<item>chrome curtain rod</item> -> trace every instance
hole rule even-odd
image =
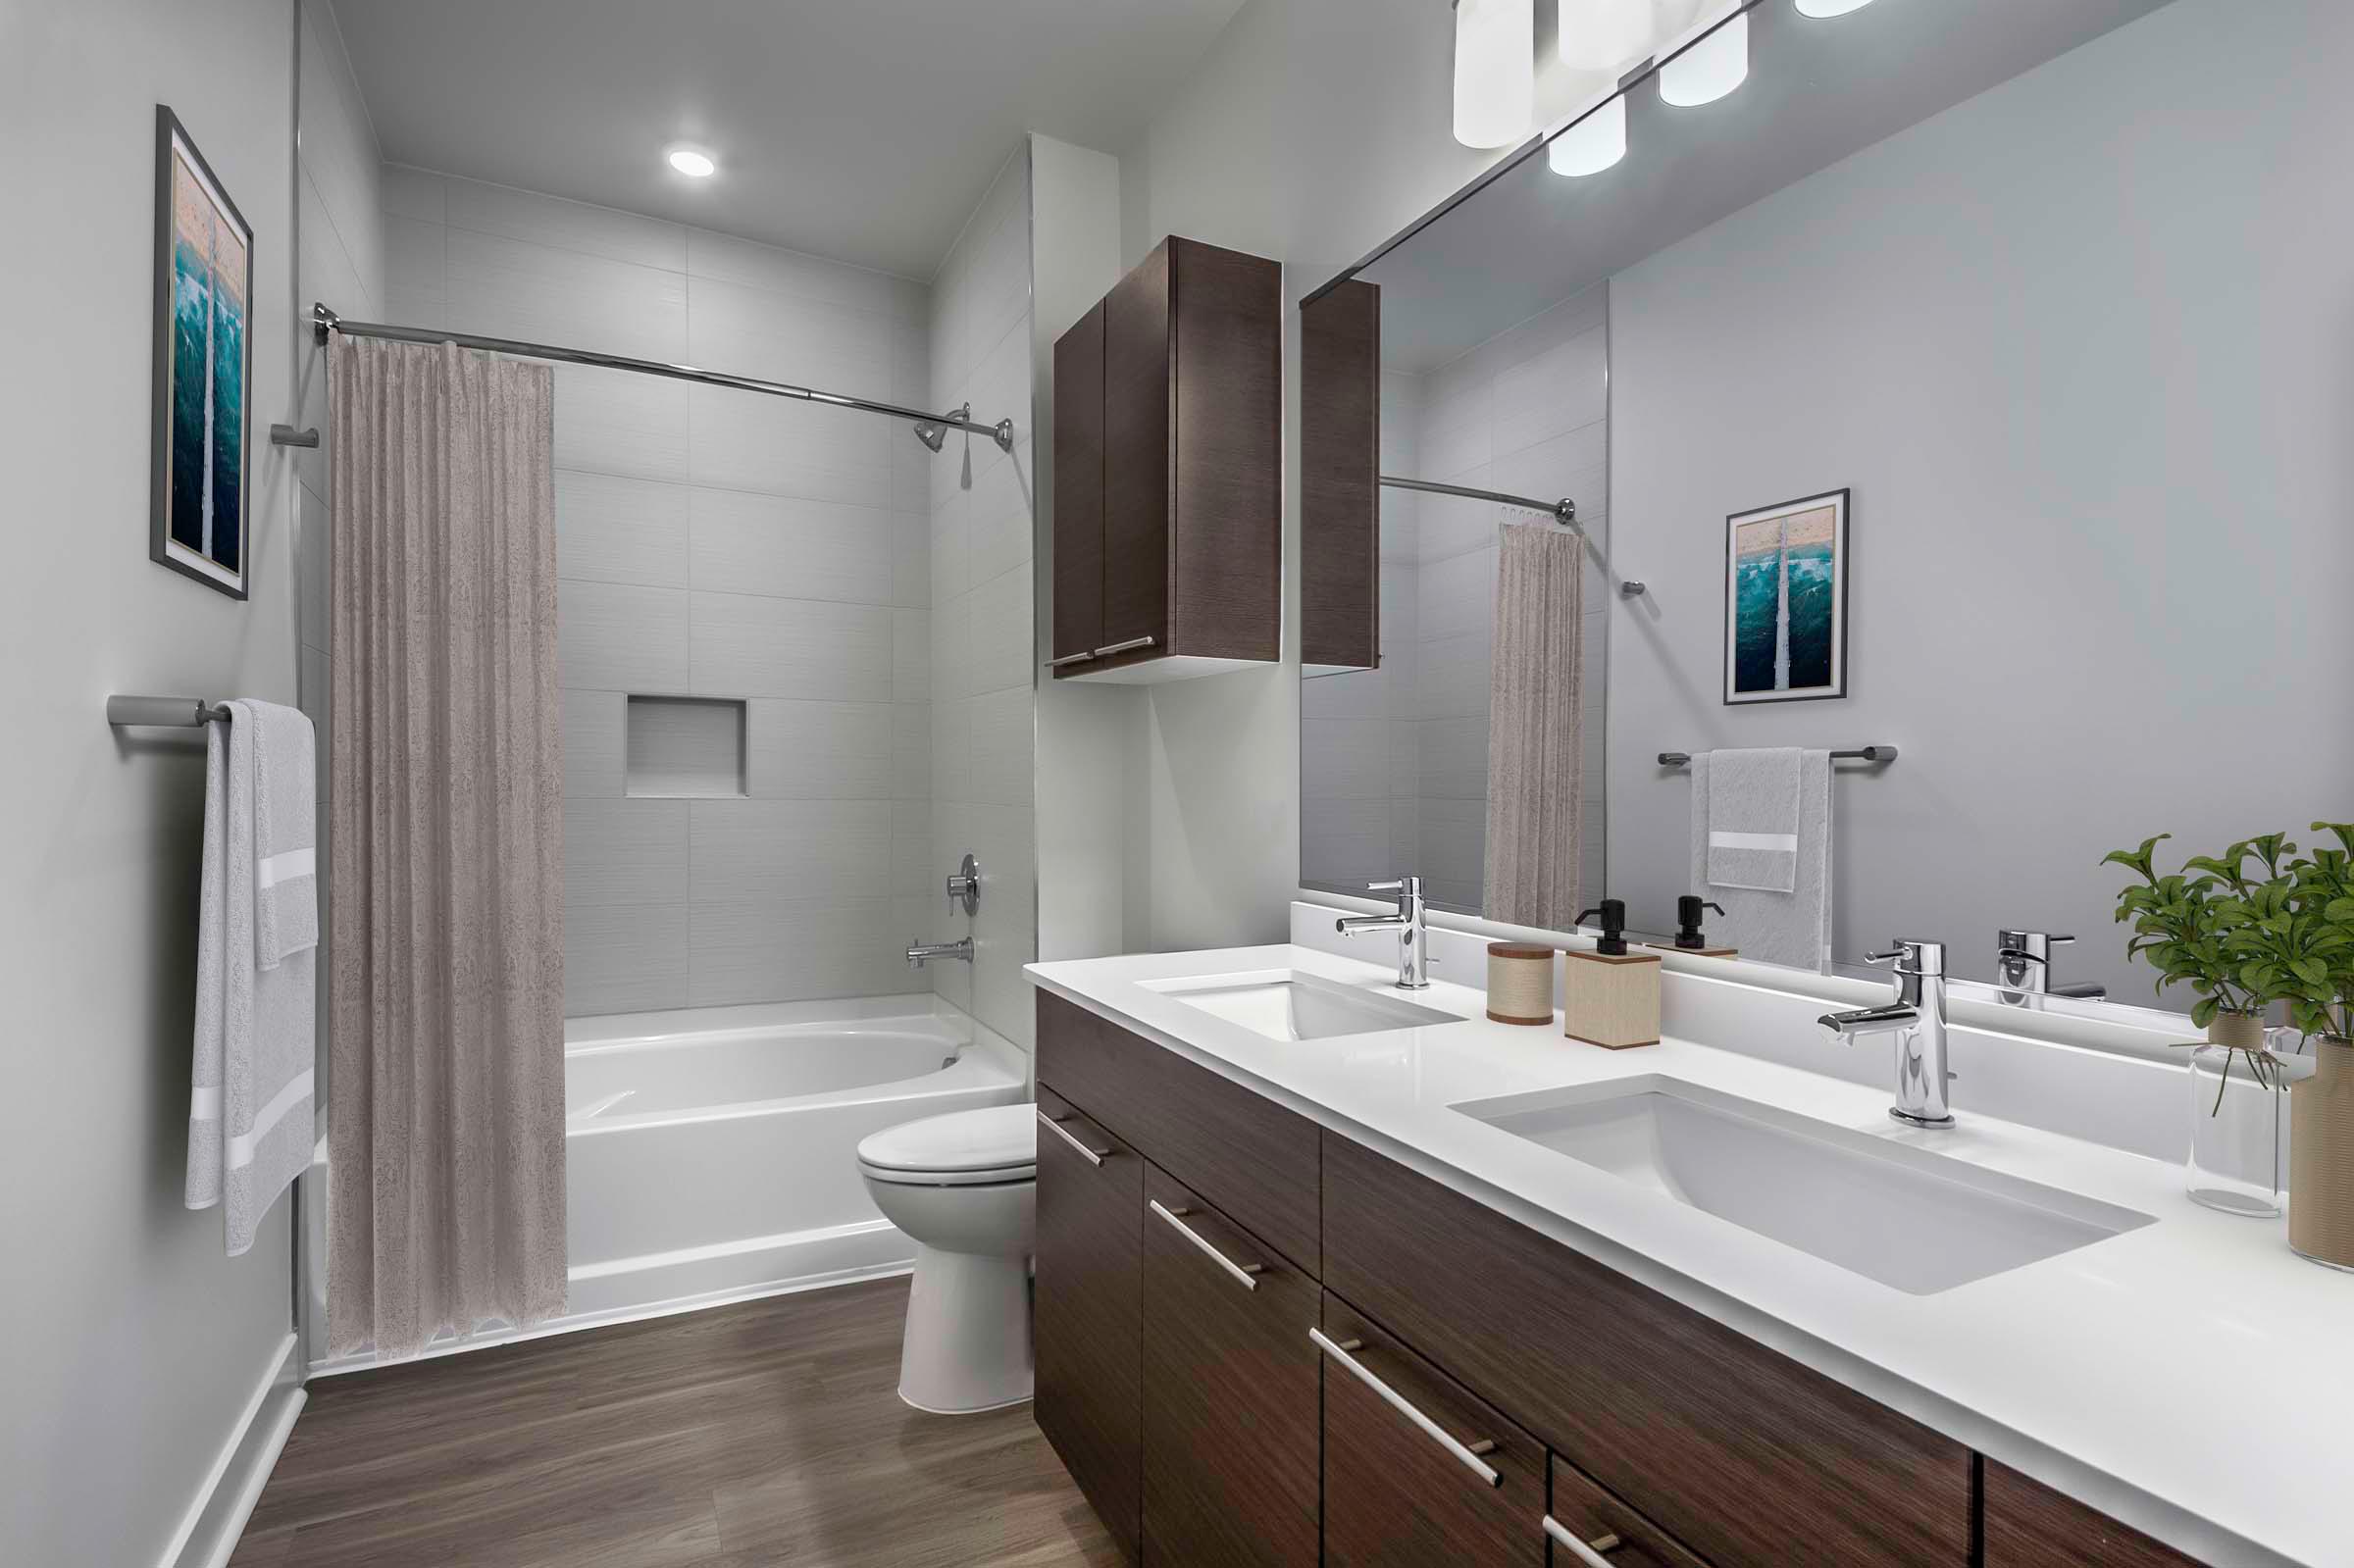
[[[1550,515],[1558,523],[1570,528],[1582,535],[1584,531],[1577,521],[1575,501],[1567,497],[1550,501],[1502,492],[1382,475],[1378,482],[1384,486],[1491,502]]]
[[[227,705],[209,703],[204,698],[128,695],[116,694],[108,697],[106,707],[107,723],[119,727],[153,727],[197,728],[212,720],[229,721],[231,715]]]
[[[1830,750],[1828,755],[1831,760],[1856,760],[1876,765],[1886,764],[1895,760],[1899,749],[1892,745],[1867,745],[1856,748]],[[1657,759],[1659,765],[1667,768],[1682,768],[1692,761],[1691,753],[1678,751],[1659,752]]]
[[[453,343],[462,347],[504,355],[632,372],[870,412],[908,422],[927,446],[938,452],[947,430],[959,430],[991,438],[1007,451],[1013,446],[1013,424],[1009,418],[993,426],[970,419],[969,406],[947,414],[935,414],[884,402],[682,365],[637,359],[595,351],[449,331],[345,320],[323,303],[315,303],[312,310],[314,341],[323,347],[330,332],[421,344]]]

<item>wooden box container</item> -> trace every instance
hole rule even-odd
[[[1660,978],[1661,962],[1658,953],[1608,954],[1581,950],[1564,953],[1563,1016],[1565,1037],[1613,1049],[1657,1043],[1661,1037]]]

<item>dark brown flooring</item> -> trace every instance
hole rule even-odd
[[[1022,1568],[1113,1568],[1119,1556],[1034,1424],[1029,1406],[955,1418],[919,1415],[896,1397],[904,1279],[787,1296],[323,1380],[314,1388],[252,1517],[230,1568],[703,1568],[1018,1565]]]

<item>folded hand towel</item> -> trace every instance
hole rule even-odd
[[[1710,753],[1707,882],[1713,887],[1791,892],[1796,883],[1800,825],[1800,752],[1795,748],[1722,750]]]
[[[273,969],[291,953],[316,947],[319,930],[315,841],[316,802],[313,725],[300,710],[272,703],[252,703],[253,721],[256,947],[259,967]]]
[[[250,1249],[262,1215],[310,1159],[315,1133],[312,1103],[315,1039],[315,949],[295,949],[268,970],[258,964],[255,741],[261,705],[231,700],[229,721],[209,726],[203,862],[185,1203],[192,1209],[224,1205],[227,1248],[232,1257]]]
[[[1788,893],[1715,885],[1714,893],[1726,912],[1712,924],[1712,934],[1739,950],[1741,958],[1821,971],[1829,960],[1833,932],[1833,844],[1829,752],[1812,749],[1801,754],[1794,882]],[[1690,845],[1691,885],[1710,885],[1711,833],[1716,762],[1725,752],[1693,757]]]

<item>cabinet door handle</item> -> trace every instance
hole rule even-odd
[[[1151,635],[1144,635],[1095,649],[1092,657],[1105,657],[1136,649],[1153,646],[1157,639]]]
[[[1604,1534],[1590,1543],[1579,1539],[1549,1514],[1542,1519],[1544,1533],[1557,1543],[1564,1546],[1588,1568],[1613,1568],[1603,1554],[1613,1550],[1623,1543],[1616,1534]]]
[[[1246,1289],[1255,1290],[1257,1281],[1255,1276],[1263,1272],[1264,1266],[1258,1263],[1237,1264],[1184,1222],[1181,1216],[1192,1212],[1186,1209],[1171,1210],[1155,1198],[1149,1202],[1150,1208]]]
[[[1091,660],[1099,655],[1093,651],[1082,651],[1050,659],[1048,663],[1048,668],[1052,669]]]
[[[1114,1151],[1108,1148],[1100,1149],[1092,1148],[1060,1124],[1058,1119],[1049,1116],[1042,1109],[1036,1113],[1038,1122],[1058,1136],[1092,1165],[1100,1166],[1105,1158]]]
[[[1496,1448],[1493,1442],[1485,1440],[1472,1444],[1462,1443],[1356,1360],[1344,1345],[1331,1340],[1318,1329],[1309,1328],[1309,1339],[1328,1356],[1344,1368],[1492,1488],[1501,1485],[1501,1475],[1479,1456]]]

